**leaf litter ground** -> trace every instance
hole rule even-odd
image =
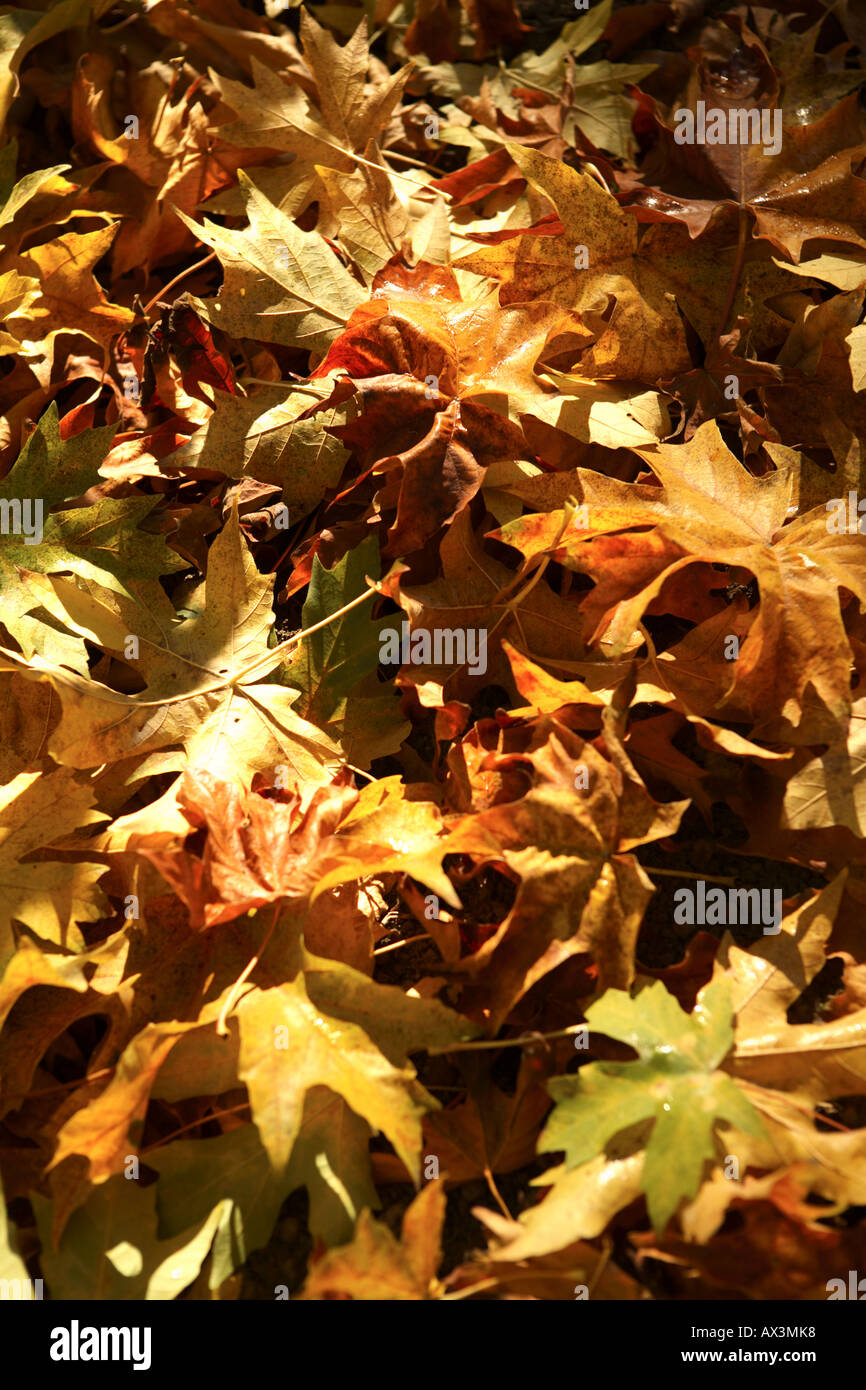
[[[107,0],[58,7],[29,0],[7,28],[0,162],[0,578],[0,1277],[42,1278],[52,1299],[601,1299],[826,1299],[831,1280],[862,1266],[866,1199],[866,806],[863,771],[866,569],[860,519],[866,414],[864,26],[856,5],[592,4],[429,0],[336,7],[174,0],[147,9]],[[735,145],[677,139],[704,111],[741,130]]]

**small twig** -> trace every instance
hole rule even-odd
[[[21,667],[50,673],[56,678],[77,689],[89,690],[95,684],[100,684],[99,699],[124,706],[130,710],[146,708],[160,708],[221,690],[231,689],[255,703],[249,690],[238,685],[259,668],[273,662],[274,658],[294,644],[303,640],[380,591],[369,579],[369,589],[327,617],[309,628],[303,629],[257,658],[233,676],[218,678],[211,684],[193,691],[152,700],[143,700],[92,681],[87,681],[78,674],[34,654],[29,660],[0,644],[0,656],[12,662],[15,668]],[[215,673],[186,657],[181,657],[185,664],[215,676]],[[171,656],[178,655],[167,648],[162,648],[156,643],[151,643],[155,650],[164,651]]]
[[[587,1297],[591,1298],[594,1291],[597,1286],[600,1279],[610,1260],[613,1249],[613,1245],[612,1241],[606,1240],[598,1262],[594,1271],[587,1289]]]
[[[358,768],[351,764],[345,763],[344,766],[346,767],[357,775],[362,777],[372,783],[377,780],[373,775]]]
[[[142,17],[139,11],[129,15],[117,24],[99,29],[100,34],[105,35],[116,33],[126,27],[135,22]]]
[[[818,1118],[829,1127],[845,1133],[852,1133],[850,1127],[834,1119],[828,1115],[817,1111],[815,1107],[806,1102],[799,1101],[788,1093],[778,1092],[774,1095],[780,1102],[787,1105],[814,1120]],[[766,1088],[741,1078],[737,1078],[737,1084],[745,1089],[754,1091],[759,1098],[766,1095]]]
[[[317,143],[321,144],[347,158],[375,171],[400,180],[411,185],[416,193],[426,192],[424,185],[418,183],[414,180],[390,168],[385,164],[377,164],[336,143],[325,140],[320,136],[316,136]],[[388,152],[382,151],[383,158]]]
[[[333,1172],[326,1153],[322,1151],[316,1155],[314,1160],[316,1168],[322,1178],[334,1193],[344,1208],[350,1220],[353,1224],[357,1221],[357,1211],[349,1193],[341,1179]]]
[[[556,536],[543,557],[542,562],[532,573],[528,582],[509,599],[505,600],[506,610],[512,610],[520,604],[541,579],[553,557],[552,552],[556,550],[563,535],[573,516],[574,508],[567,506],[563,509],[563,519]],[[490,606],[499,606],[508,592],[521,582],[524,577],[518,575],[496,595]],[[506,615],[504,613],[497,623],[501,622]]]
[[[439,1301],[453,1301],[468,1297],[473,1293],[497,1286],[505,1282],[503,1278],[493,1277],[454,1293],[441,1295]],[[540,1276],[538,1270],[529,1269],[525,1270],[510,1269],[508,1273],[508,1283],[518,1280],[536,1279]],[[571,1280],[578,1273],[583,1272],[578,1270],[556,1271],[556,1275],[564,1280]]]

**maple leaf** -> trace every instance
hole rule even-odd
[[[444,199],[440,197],[400,196],[394,184],[394,175],[383,166],[378,146],[372,140],[365,149],[365,163],[353,174],[343,174],[316,166],[325,191],[328,210],[337,225],[339,241],[369,283],[373,283],[393,258],[402,255],[416,261],[423,259],[446,265],[450,256],[451,232]]]
[[[107,0],[61,0],[60,4],[54,5],[45,13],[27,9],[14,9],[4,16],[0,39],[3,60],[0,81],[0,129],[4,125],[12,102],[20,87],[18,72],[26,56],[39,45],[65,30],[101,17],[111,7]]]
[[[15,318],[26,318],[28,310],[40,294],[40,285],[38,280],[31,276],[23,276],[13,270],[0,274],[0,317],[9,330],[0,332],[0,353],[4,356],[14,353],[34,353],[34,348],[27,349],[22,343],[20,339],[27,331],[24,324],[15,325]]]
[[[405,186],[415,181],[404,173],[394,174],[383,161],[376,141],[385,138],[411,69],[408,65],[383,82],[372,85],[366,81],[370,61],[365,18],[343,48],[302,9],[301,16],[303,50],[315,81],[310,81],[306,68],[293,75],[292,86],[254,56],[250,59],[254,89],[210,72],[226,107],[240,118],[220,127],[220,139],[242,146],[264,147],[296,156],[291,167],[259,165],[247,170],[264,193],[290,216],[300,216],[313,201],[319,201],[322,228],[326,205],[342,225],[358,265],[376,264],[381,246],[390,246],[390,256],[409,229],[408,212],[393,183],[396,178]],[[448,229],[441,200],[434,199],[439,242],[447,254]],[[212,200],[208,208],[233,213],[240,210],[234,193]],[[422,245],[431,234],[419,232]]]
[[[748,626],[723,699],[738,698],[755,720],[754,734],[772,737],[774,731],[800,728],[804,742],[819,737],[850,710],[850,657],[838,592],[844,588],[866,601],[862,564],[863,544],[859,536],[831,532],[824,508],[785,524],[793,481],[789,469],[754,478],[727,449],[714,422],[706,422],[687,445],[638,450],[663,484],[661,489],[622,483],[580,470],[581,497],[588,509],[589,527],[564,529],[562,513],[521,519],[496,532],[530,558],[543,552],[542,534],[563,536],[555,551],[566,563],[589,574],[597,582],[582,611],[596,639],[603,633],[613,655],[626,651],[644,614],[669,582],[697,561],[740,566],[756,578],[761,602]],[[709,650],[719,662],[723,659],[724,634],[731,633],[731,615],[718,610],[708,621],[711,637],[703,639],[699,628],[689,638],[705,661]],[[767,701],[771,688],[776,701],[782,693],[778,715]]]
[[[201,470],[237,479],[250,478],[279,485],[290,517],[312,512],[328,491],[339,483],[348,454],[341,444],[327,431],[342,419],[336,408],[325,405],[311,413],[311,395],[275,384],[243,397],[221,391],[215,392],[213,416],[190,439],[163,460],[164,466],[178,467],[191,473]]]
[[[188,906],[193,925],[210,927],[282,899],[305,900],[316,886],[320,861],[333,852],[333,836],[342,818],[357,799],[356,793],[344,785],[318,789],[303,811],[296,796],[287,804],[251,794],[242,797],[235,783],[221,781],[204,766],[185,773],[174,796],[186,820],[185,835],[195,835],[204,828],[208,833],[201,859],[185,848],[152,848],[143,843],[138,850],[154,864]]]
[[[420,1170],[422,1101],[426,1094],[414,1080],[414,1069],[393,1065],[359,1026],[324,1015],[309,997],[302,978],[268,990],[255,990],[245,996],[236,1009],[241,1034],[239,1075],[248,1088],[253,1117],[274,1169],[286,1164],[301,1125],[304,1094],[314,1085],[324,1085],[338,1094],[376,1130],[384,1132],[416,1180]],[[288,1039],[288,1047],[280,1046],[281,1037]]]
[[[487,1256],[494,1263],[539,1259],[568,1247],[573,1241],[590,1239],[603,1232],[615,1215],[640,1197],[644,1155],[639,1152],[625,1157],[608,1157],[603,1153],[571,1171],[564,1162],[548,1169],[532,1182],[548,1189],[541,1200],[522,1214],[518,1222],[505,1222],[493,1212],[476,1209],[476,1215],[498,1238],[498,1245]]]
[[[405,790],[398,775],[367,783],[357,792],[339,783],[318,790],[301,781],[302,791],[287,802],[273,800],[259,792],[239,794],[237,786],[217,779],[205,768],[187,771],[157,802],[114,821],[110,829],[94,840],[94,847],[103,853],[138,853],[150,859],[170,881],[187,906],[197,926],[231,920],[247,914],[251,905],[293,899],[295,907],[309,897],[317,906],[316,920],[306,926],[313,931],[327,915],[327,894],[349,882],[404,868],[407,854],[445,900],[456,902],[451,883],[440,867],[436,849],[443,834],[442,814],[434,803]],[[202,829],[209,832],[200,855],[185,843]]]
[[[743,950],[726,934],[718,948],[713,981],[727,983],[736,1013],[735,1050],[725,1067],[745,1089],[762,1121],[763,1133],[732,1129],[725,1138],[728,1155],[735,1156],[740,1167],[773,1173],[776,1182],[790,1175],[804,1189],[842,1207],[863,1197],[863,1131],[832,1130],[825,1133],[815,1127],[817,1100],[862,1090],[864,1062],[864,1008],[858,1007],[841,1018],[824,1023],[789,1024],[785,1014],[827,962],[826,947],[847,878],[845,872],[782,920],[779,933]],[[696,1198],[683,1210],[682,1229],[693,1238],[707,1241],[718,1227],[734,1194],[720,1164]]]
[[[803,766],[788,779],[784,792],[781,822],[782,829],[795,831],[833,828],[843,826],[861,838],[866,834],[866,806],[863,801],[866,790],[866,703],[861,699],[852,704],[850,725],[846,735]]]
[[[120,1054],[108,1084],[97,1097],[84,1099],[80,1106],[64,1119],[57,1135],[57,1144],[48,1169],[55,1168],[72,1155],[86,1155],[90,1180],[95,1184],[104,1182],[123,1168],[125,1151],[131,1142],[130,1133],[134,1126],[140,1129],[155,1077],[176,1042],[178,1035],[195,1024],[160,1025],[149,1024],[133,1037]]]
[[[342,963],[315,956],[305,949],[301,960],[306,988],[312,1001],[332,1018],[358,1024],[393,1065],[402,1065],[409,1054],[425,1049],[445,1050],[450,1043],[466,1041],[480,1035],[480,1028],[464,1016],[450,1009],[435,998],[426,999],[408,994],[396,986],[387,986],[371,980],[365,975]]]
[[[321,732],[291,711],[298,694],[267,680],[284,657],[267,646],[273,623],[271,604],[273,579],[259,574],[240,533],[236,509],[208,553],[208,576],[201,587],[200,608],[179,624],[170,601],[153,597],[147,613],[121,595],[93,585],[55,584],[65,621],[76,631],[117,654],[124,653],[130,632],[137,638],[141,655],[128,661],[148,681],[141,696],[123,694],[97,682],[80,678],[36,657],[30,665],[4,657],[36,679],[49,679],[59,695],[63,714],[48,743],[53,756],[68,766],[93,767],[137,754],[160,751],[159,765],[164,771],[199,764],[231,779],[249,782],[256,770],[275,776],[275,769],[285,763],[298,779],[315,783],[329,780],[326,766],[337,762],[335,745]]]
[[[463,1102],[425,1117],[424,1127],[427,1152],[435,1152],[439,1159],[440,1168],[450,1182],[466,1182],[483,1178],[486,1172],[508,1173],[532,1161],[539,1125],[550,1106],[549,1098],[539,1081],[533,1062],[523,1058],[513,1095],[507,1094],[485,1078]]]
[[[28,308],[28,318],[41,337],[49,339],[61,332],[73,330],[82,332],[106,350],[112,339],[134,322],[134,313],[109,301],[92,272],[113,243],[119,227],[115,225],[85,233],[69,232],[12,258],[7,254],[0,258],[0,269],[15,269],[20,274],[37,279],[40,285],[40,297]]]
[[[307,1093],[302,1124],[287,1168],[275,1174],[254,1125],[243,1125],[209,1141],[179,1140],[155,1150],[148,1160],[160,1175],[158,1198],[161,1235],[176,1235],[205,1217],[217,1202],[230,1195],[235,1207],[231,1241],[221,1243],[212,1277],[214,1287],[223,1282],[254,1250],[266,1244],[286,1196],[300,1186],[307,1186],[311,1203],[310,1228],[331,1246],[351,1238],[352,1220],[324,1176],[321,1155],[326,1157],[331,1173],[338,1173],[349,1200],[358,1209],[376,1202],[376,1192],[369,1177],[368,1126],[350,1110],[344,1101],[325,1088],[313,1088]]]
[[[504,863],[521,881],[513,910],[486,943],[461,965],[471,978],[463,997],[464,1007],[483,1007],[493,1026],[501,1023],[517,1000],[546,974],[576,952],[589,952],[598,966],[600,987],[629,984],[633,977],[634,948],[641,916],[652,890],[644,872],[627,850],[672,832],[686,807],[684,802],[656,806],[624,758],[619,767],[554,720],[539,727],[536,744],[524,754],[531,781],[516,799],[505,798],[454,823],[440,852],[461,852]],[[582,767],[587,785],[577,789]]]
[[[48,777],[37,772],[20,774],[3,787],[0,814],[0,893],[3,899],[0,920],[0,967],[8,965],[16,943],[12,921],[23,922],[40,939],[71,948],[84,944],[75,922],[98,920],[107,905],[96,885],[104,870],[99,864],[73,864],[52,861],[23,862],[29,854],[69,831],[105,820],[105,815],[93,809],[95,799],[90,788],[77,781],[69,769],[57,769]]]
[[[0,227],[5,228],[16,219],[18,212],[36,196],[43,187],[71,167],[67,163],[31,172],[16,182],[15,174],[18,162],[19,146],[17,140],[13,139],[5,143],[0,153]],[[8,240],[10,232],[0,233],[0,241],[4,242]]]
[[[13,468],[0,485],[0,493],[12,524],[4,524],[0,538],[0,579],[4,592],[3,623],[27,652],[45,651],[54,639],[43,624],[25,615],[35,607],[33,593],[22,579],[21,570],[47,574],[71,571],[87,579],[93,579],[144,605],[150,601],[153,582],[159,575],[185,567],[182,557],[168,550],[162,538],[138,529],[138,525],[152,510],[154,503],[147,498],[102,498],[90,506],[53,510],[66,501],[76,499],[98,480],[98,468],[114,435],[114,425],[88,430],[70,439],[61,440],[57,408],[52,404],[27,442]],[[82,670],[83,652],[73,657],[73,664]],[[16,532],[16,507],[21,518]]]
[[[652,444],[669,433],[670,419],[661,397],[655,392],[638,392],[546,368],[541,379],[556,385],[557,392],[533,403],[527,414],[583,442],[601,444],[610,449]]]
[[[286,345],[301,345],[309,349],[325,349],[347,323],[353,311],[366,297],[363,290],[316,233],[303,231],[269,200],[241,170],[237,176],[246,199],[246,211],[250,224],[248,231],[223,228],[207,218],[202,226],[178,209],[177,214],[195,235],[218,252],[226,274],[218,299],[201,301],[190,295],[190,302],[204,318],[226,332]]]
[[[625,84],[638,83],[656,69],[653,63],[622,64],[603,60],[577,66],[568,76],[572,96],[563,134],[570,143],[574,141],[575,129],[580,130],[595,146],[627,159],[635,145],[632,129],[633,103],[624,94]],[[553,102],[566,76],[569,63],[595,44],[607,30],[613,9],[612,0],[603,0],[572,22],[565,24],[558,38],[539,54],[523,51],[505,70],[518,86],[547,93]]]
[[[122,1174],[95,1188],[86,1203],[73,1213],[59,1242],[52,1240],[52,1202],[36,1194],[34,1208],[43,1246],[43,1266],[48,1287],[54,1298],[80,1300],[124,1299],[173,1300],[197,1277],[220,1231],[225,1241],[231,1228],[232,1204],[228,1201],[218,1203],[203,1222],[187,1226],[179,1235],[160,1241],[157,1232],[156,1190],[135,1184],[133,1191]]]
[[[573,660],[585,654],[577,605],[541,585],[528,582],[524,591],[513,592],[514,572],[486,551],[471,525],[466,508],[457,514],[439,548],[442,576],[423,584],[404,583],[404,574],[394,571],[382,581],[382,587],[400,606],[407,618],[409,640],[416,629],[435,633],[436,629],[474,630],[485,633],[485,683],[508,685],[511,667],[500,644],[505,638],[521,643],[538,662],[545,659]],[[442,663],[437,665],[435,647],[429,661],[415,662],[396,678],[401,685],[413,685],[422,704],[435,707],[452,698],[471,698],[477,692],[479,679],[442,650]]]
[[[235,143],[295,153],[314,164],[349,171],[358,166],[351,154],[366,147],[387,124],[412,69],[407,65],[371,91],[366,90],[369,55],[366,18],[362,19],[348,43],[342,47],[303,9],[301,16],[301,35],[304,54],[316,80],[318,111],[295,84],[290,86],[257,59],[250,59],[254,89],[211,73],[225,104],[238,114],[240,120],[221,129],[222,138]]]
[[[362,414],[335,431],[362,461],[361,483],[369,473],[385,476],[379,504],[397,507],[386,553],[408,555],[477,494],[489,462],[530,452],[516,423],[538,398],[548,399],[531,371],[565,316],[548,304],[503,311],[488,292],[464,302],[451,270],[421,263],[409,271],[389,270],[377,278],[374,297],[358,308],[317,369],[313,379],[345,371],[355,385]]]
[[[862,1092],[866,1067],[866,1007],[827,1023],[790,1024],[785,1013],[825,962],[824,944],[830,932],[844,881],[842,875],[785,922],[784,937],[773,948],[768,941],[745,952],[726,939],[719,951],[732,983],[732,996],[737,1013],[736,1049],[732,1072],[738,1079],[782,1092],[792,1092],[813,1102],[823,1099]]]
[[[109,1046],[126,1033],[129,1021],[118,990],[125,969],[129,943],[122,933],[116,933],[101,945],[68,953],[73,934],[69,932],[61,950],[46,949],[45,939],[20,933],[17,949],[6,966],[0,987],[0,1066],[2,1070],[2,1110],[4,1114],[25,1106],[44,1054],[65,1028],[95,1011],[104,1014],[109,1021]],[[109,908],[98,888],[91,888],[86,906],[90,916],[101,915]],[[39,1146],[48,1155],[44,1136]],[[87,887],[82,878],[78,880],[82,891]],[[87,912],[81,912],[79,920],[84,920]]]
[[[676,142],[673,131],[652,108],[650,117],[660,138],[643,171],[645,179],[660,186],[645,190],[633,179],[624,180],[634,195],[628,206],[652,208],[654,217],[666,216],[685,222],[693,238],[704,232],[713,219],[724,218],[734,205],[753,214],[755,233],[793,261],[799,261],[805,242],[815,238],[862,247],[866,242],[866,182],[853,171],[864,152],[864,134],[856,96],[851,94],[811,124],[782,123],[780,150],[747,141],[718,144],[684,144]],[[773,92],[747,96],[735,87],[726,90],[727,76],[723,67],[710,77],[705,66],[691,102],[724,112],[727,125],[729,109],[754,112],[775,107]]]
[[[426,1300],[437,1295],[436,1273],[442,1257],[441,1230],[445,1215],[445,1193],[441,1182],[427,1183],[403,1215],[400,1241],[396,1238],[385,1224],[376,1220],[367,1209],[360,1213],[352,1242],[329,1252],[315,1262],[299,1297],[305,1300],[341,1297],[365,1301],[385,1298],[393,1300]]]
[[[511,710],[513,714],[518,715],[534,711],[554,714],[572,704],[586,705],[598,709],[605,708],[605,701],[595,693],[581,680],[563,681],[554,677],[541,666],[533,662],[509,643],[503,641],[503,650],[509,661],[516,686],[522,696],[531,702],[525,708]]]
[[[594,1158],[613,1137],[632,1126],[653,1120],[641,1180],[654,1230],[662,1232],[682,1199],[695,1194],[706,1161],[714,1155],[713,1130],[718,1119],[755,1133],[761,1122],[744,1092],[718,1067],[733,1046],[732,1011],[729,988],[723,981],[706,986],[692,1015],[687,1015],[658,980],[633,999],[621,990],[610,990],[586,1011],[589,1026],[632,1046],[639,1053],[639,1062],[587,1064],[576,1077],[558,1077],[547,1083],[556,1105],[538,1144],[543,1152],[564,1150],[566,1170],[574,1169]],[[669,1156],[674,1149],[678,1158],[676,1173],[671,1172]]]
[[[866,29],[846,0],[827,14],[694,16],[685,0],[556,14],[533,0],[411,0],[283,14],[278,0],[156,3],[117,23],[108,0],[37,0],[0,18],[0,588],[0,1076],[0,1273],[42,1277],[52,1298],[246,1299],[301,1292],[304,1299],[488,1299],[647,1298],[649,1264],[618,1269],[612,1236],[667,1267],[666,1295],[818,1297],[863,1254],[866,973],[858,933],[866,892],[861,785],[866,576],[856,520],[866,435],[864,128],[857,102]],[[704,873],[776,890],[828,880],[788,905],[777,931],[674,940],[665,923],[669,877]],[[443,1187],[483,1178],[500,1211],[474,1208],[490,1248],[450,1222],[442,1283]],[[679,143],[673,134],[698,104],[737,116],[738,143]],[[443,1166],[408,1212],[401,1239],[369,1214],[419,1178],[421,1154]],[[748,140],[761,109],[782,113],[780,144]],[[145,1187],[120,1176],[136,1154],[148,1166]],[[575,1066],[588,1012],[593,1050]]]
[[[546,298],[583,316],[602,313],[612,298],[616,305],[608,322],[599,317],[598,340],[581,360],[584,374],[648,380],[675,374],[690,365],[683,326],[670,297],[664,259],[639,245],[637,224],[595,180],[533,150],[509,144],[508,151],[526,178],[553,202],[561,219],[561,231],[554,226],[520,233],[496,245],[461,256],[455,267],[500,278],[502,304]],[[586,268],[576,268],[579,248],[586,248]]]
[[[795,35],[788,24],[774,37],[778,40],[768,48],[779,78],[784,107],[788,113],[796,113],[799,123],[806,123],[835,105],[837,101],[859,86],[865,76],[863,67],[835,71],[826,54],[818,52],[817,47],[823,24],[823,17],[804,32]]]
[[[387,123],[412,70],[412,64],[403,67],[367,91],[366,76],[370,58],[365,16],[346,45],[340,48],[329,33],[316,22],[308,12],[302,10],[300,34],[305,57],[315,77],[320,107],[327,126],[354,149],[367,144]]]
[[[132,68],[125,73],[123,109],[136,113],[133,139],[128,124],[121,130],[112,108],[112,88],[117,89],[117,67],[109,53],[86,53],[77,69],[70,96],[72,126],[78,147],[91,150],[113,167],[108,177],[101,180],[101,188],[109,208],[114,194],[125,219],[112,250],[112,268],[117,278],[137,266],[148,268],[153,260],[170,262],[189,247],[189,233],[174,216],[170,203],[191,215],[200,201],[229,184],[239,165],[245,162],[244,153],[214,140],[209,117],[196,93],[197,81],[180,91],[176,75]]]

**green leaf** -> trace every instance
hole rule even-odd
[[[394,1066],[402,1066],[411,1053],[425,1049],[446,1047],[450,1044],[479,1037],[484,1029],[435,999],[425,999],[409,995],[397,986],[381,984],[342,962],[313,955],[304,949],[303,964],[306,987],[312,1003],[331,1017],[358,1023]]]
[[[249,1254],[267,1244],[282,1203],[290,1190],[285,1175],[273,1172],[254,1125],[246,1125],[209,1140],[179,1140],[148,1154],[148,1164],[160,1173],[157,1194],[160,1235],[172,1238],[193,1224],[206,1220],[209,1213],[224,1200],[232,1199],[232,1218],[220,1232],[209,1281],[211,1289],[217,1287],[248,1259]]]
[[[399,692],[392,687],[377,687],[374,674],[378,666],[381,631],[394,625],[394,618],[371,620],[368,605],[360,605],[302,641],[280,679],[303,692],[296,711],[340,742],[347,760],[354,762],[357,755],[367,767],[372,757],[396,751],[410,726],[399,717]],[[377,539],[370,535],[329,570],[315,556],[308,594],[302,612],[303,628],[312,627],[367,590],[365,575],[377,581],[381,574]]]
[[[349,689],[378,665],[379,634],[384,622],[371,622],[368,608],[360,605],[301,642],[298,650],[284,670],[284,681],[303,692],[297,709],[313,722],[322,726],[344,716]],[[302,612],[303,628],[308,628],[325,619],[366,590],[365,574],[377,581],[381,575],[377,539],[371,535],[329,570],[315,556],[307,597]]]
[[[129,665],[148,683],[141,695],[129,695],[55,669],[48,673],[60,696],[63,713],[50,741],[51,756],[68,765],[88,768],[127,757],[132,750],[162,755],[161,771],[197,764],[209,767],[216,775],[248,783],[256,771],[269,771],[285,760],[298,781],[327,781],[332,774],[325,769],[338,763],[336,747],[327,736],[292,710],[298,694],[277,683],[264,683],[282,658],[270,655],[267,643],[273,622],[272,600],[273,577],[260,575],[240,530],[235,508],[209,551],[207,579],[191,603],[199,615],[174,626],[175,611],[162,590],[155,594],[148,610],[101,586],[60,579],[51,580],[71,628],[112,652],[123,653],[126,633],[138,636],[141,656],[129,658]]]
[[[758,1114],[734,1080],[718,1068],[734,1043],[729,983],[722,978],[703,989],[693,1014],[686,1014],[659,980],[632,999],[625,991],[609,990],[585,1014],[591,1028],[633,1046],[641,1060],[622,1063],[598,1062],[582,1067],[578,1075],[552,1079],[547,1087],[557,1103],[538,1144],[541,1152],[564,1151],[566,1171],[586,1163],[602,1152],[610,1140],[631,1126],[653,1121],[646,1148],[641,1185],[654,1229],[661,1234],[682,1200],[696,1194],[705,1161],[714,1157],[713,1128],[721,1119],[754,1135],[764,1133]]]
[[[70,439],[61,441],[57,404],[52,402],[6,478],[0,484],[0,525],[0,589],[3,595],[2,621],[29,656],[34,651],[49,655],[58,638],[55,629],[27,615],[38,603],[19,570],[50,574],[70,571],[132,598],[146,613],[150,589],[160,575],[185,568],[188,562],[167,547],[163,537],[137,529],[156,503],[150,498],[102,499],[92,505],[51,513],[50,508],[79,497],[100,480],[98,471],[115,435],[117,425],[88,429]],[[26,522],[31,535],[13,532]],[[37,527],[41,510],[41,537]]]
[[[323,1152],[346,1185],[356,1209],[379,1204],[370,1176],[369,1128],[343,1100],[325,1087],[315,1087],[306,1094],[302,1124],[288,1164],[282,1171],[273,1170],[255,1125],[242,1126],[212,1139],[180,1140],[150,1152],[147,1163],[160,1173],[157,1195],[160,1236],[171,1237],[200,1221],[223,1199],[233,1200],[232,1220],[222,1230],[215,1247],[209,1287],[217,1287],[248,1259],[249,1254],[267,1244],[286,1196],[300,1186],[308,1187],[310,1202],[309,1230],[330,1246],[351,1238],[353,1226],[344,1208],[315,1168],[315,1157]]]
[[[216,1237],[231,1218],[231,1201],[219,1202],[202,1223],[188,1224],[182,1232],[165,1241],[157,1238],[156,1187],[143,1187],[119,1174],[94,1189],[85,1204],[70,1215],[57,1249],[52,1238],[53,1202],[34,1193],[32,1201],[42,1247],[41,1268],[53,1300],[170,1300],[176,1298],[198,1275]]]
[[[70,164],[63,164],[35,171],[15,182],[18,154],[18,142],[12,139],[0,152],[0,228],[12,221],[19,210],[34,197],[41,187],[53,177],[71,168]]]

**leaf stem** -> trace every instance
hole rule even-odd
[[[382,149],[382,155],[390,160],[396,160],[409,166],[418,168],[434,174],[438,177],[442,177],[442,171],[433,165],[402,154],[394,150],[388,149]]]
[[[739,222],[737,250],[727,295],[721,315],[717,336],[719,339],[725,333],[738,289],[743,268],[748,238],[749,220],[745,207],[741,204],[739,208]]]
[[[506,1219],[513,1221],[514,1217],[508,1208],[497,1187],[492,1170],[488,1164],[484,1170],[484,1175],[491,1193]]]
[[[719,876],[708,874],[700,874],[687,870],[658,868],[641,863],[641,867],[651,876],[663,876],[677,878],[687,878],[726,885],[732,887],[736,886],[736,879],[731,876]]]
[[[426,1052],[428,1056],[448,1054],[455,1051],[467,1051],[529,1045],[550,1039],[565,1038],[588,1028],[587,1024],[568,1026],[563,1029],[545,1033],[538,1032],[524,1035],[512,1039],[457,1042],[443,1047],[426,1048]]]
[[[320,389],[310,385],[281,380],[276,381],[246,376],[239,378],[238,383],[243,386],[258,384],[274,387],[288,387],[293,391],[315,395],[318,399],[323,400],[331,394],[332,386],[327,389]]]
[[[233,684],[245,678],[258,667],[268,663],[276,654],[305,639],[362,603],[378,592],[377,588],[372,586],[372,581],[367,580],[370,588],[333,613],[308,628],[304,628],[265,653],[235,675],[228,684]]]
[[[402,940],[395,942],[374,950],[372,954],[377,956],[402,948],[420,940],[433,940],[429,933],[424,932]]]
[[[216,251],[212,251],[209,255],[200,261],[180,272],[152,297],[144,307],[143,313],[148,313],[155,304],[177,284],[195,271],[201,268],[217,257]]]
[[[485,1280],[459,1291],[441,1296],[439,1301],[455,1301],[467,1298],[478,1292],[497,1287],[503,1281],[498,1278],[489,1278]]]
[[[139,1151],[141,1155],[145,1154],[158,1147],[163,1146],[189,1130],[226,1116],[250,1109],[250,1101],[245,1101],[235,1106],[215,1112],[192,1121],[167,1135],[156,1140]]]
[[[424,185],[390,168],[384,163],[377,164],[338,144],[327,140],[317,135],[316,141],[341,155],[375,171],[410,184],[416,193],[427,192]],[[381,151],[383,158],[387,152]]]
[[[520,604],[541,579],[553,557],[553,553],[557,548],[575,509],[567,505],[563,510],[563,519],[556,536],[544,555],[541,563],[535,570],[523,588],[518,590],[505,604],[506,610],[512,610]],[[499,606],[507,593],[518,585],[523,577],[518,575],[496,595],[490,606]],[[504,613],[497,623],[501,622],[506,615]]]
[[[142,700],[115,690],[92,679],[87,680],[79,675],[41,657],[36,653],[29,659],[0,645],[0,656],[12,662],[14,668],[48,673],[79,690],[93,691],[94,687],[98,689],[97,697],[107,702],[119,704],[131,710],[146,708],[158,708],[182,702],[224,689],[237,689],[239,683],[259,668],[268,665],[278,654],[294,644],[301,641],[380,591],[368,578],[369,589],[324,619],[309,628],[303,629],[257,658],[246,667],[229,677],[218,678],[212,684],[155,700]],[[184,663],[208,674],[218,675],[186,657],[179,657]],[[173,656],[179,655],[153,642],[155,648]],[[9,668],[0,661],[0,670]],[[238,693],[250,696],[240,689]]]

